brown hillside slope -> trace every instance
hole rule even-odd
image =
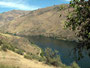
[[[22,56],[13,52],[8,50],[7,52],[0,51],[0,63],[3,64],[17,67],[22,68],[54,68],[56,67],[45,65],[47,64],[43,64],[42,62],[35,61],[37,60],[30,60],[26,59]]]
[[[5,26],[8,28],[4,29],[5,30],[11,33],[15,33],[21,35],[31,35],[29,36],[36,35],[42,35],[48,37],[52,37],[64,39],[74,40],[76,39],[73,31],[71,31],[68,29],[64,29],[64,22],[66,21],[66,17],[69,12],[68,13],[68,5],[57,5],[58,6],[54,6],[45,8],[32,11],[28,14],[24,16],[18,18],[8,23],[9,24]],[[64,9],[60,10],[58,9],[63,6]],[[72,10],[70,7],[69,9]],[[62,15],[61,16],[61,17],[58,16]],[[4,25],[3,27],[5,27]]]
[[[4,28],[2,26],[7,24],[9,22],[15,19],[25,15],[29,13],[31,11],[25,11],[17,10],[14,10],[6,12],[0,14],[0,27]]]
[[[41,51],[39,47],[35,46],[35,45],[30,43],[27,39],[21,37],[15,36],[14,36],[7,34],[0,33],[0,40],[5,42],[2,42],[7,44],[5,45],[12,45],[14,47],[24,51],[27,53],[29,52],[36,55],[39,55]]]

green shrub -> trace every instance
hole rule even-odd
[[[44,50],[42,48],[41,51],[40,56],[43,57],[44,57]]]
[[[24,58],[31,59],[32,60],[33,59],[37,60],[41,62],[41,61],[45,61],[46,60],[42,57],[40,57],[31,53],[26,53],[28,54],[24,55]]]
[[[40,57],[36,55],[32,55],[32,59],[34,59],[40,61],[41,62],[46,60],[42,57]]]
[[[21,55],[24,55],[24,51],[20,49],[17,49],[15,52]]]
[[[48,48],[47,49],[46,47],[45,52],[46,64],[53,65],[53,66],[57,66],[57,67],[61,65],[60,56],[56,54],[59,52],[55,50],[53,52],[52,49]]]
[[[15,36],[16,36],[16,33],[12,34]]]
[[[64,10],[65,8],[64,4],[63,6],[62,4],[60,7],[60,10]]]
[[[24,58],[28,59],[32,59],[33,58],[29,55],[27,54],[23,56],[25,57]]]
[[[10,44],[8,46],[9,51],[10,50],[15,51],[16,47]]]
[[[66,66],[68,65],[62,64],[62,66],[60,67],[65,68],[80,68],[76,62],[73,62],[71,66]]]
[[[1,40],[0,41],[0,45],[3,44]]]
[[[7,47],[8,49],[7,45],[2,44],[4,45],[1,46],[1,50],[6,51],[7,51]]]
[[[6,51],[7,51],[7,49],[14,51],[15,51],[15,47],[9,43],[7,43],[7,42],[3,40],[1,46],[1,50]]]
[[[3,40],[1,40],[0,44],[1,42],[1,50],[6,51],[7,51],[9,44]]]
[[[41,61],[45,61],[45,58],[41,57],[40,58],[39,56],[38,61],[43,62]]]
[[[72,66],[71,64],[71,68],[80,68],[78,64],[76,62],[73,62]]]
[[[34,44],[32,41],[31,44]]]

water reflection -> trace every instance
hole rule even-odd
[[[30,42],[32,42],[37,45],[43,49],[47,48],[47,47],[58,50],[62,61],[63,63],[69,65],[74,61],[76,60],[74,59],[73,58],[74,54],[73,56],[72,51],[72,49],[78,44],[76,42],[66,41],[53,39],[51,38],[42,37],[36,36],[29,37],[31,36],[28,37],[28,38]],[[90,68],[90,59],[86,54],[85,57],[79,61],[77,62],[81,68]],[[83,53],[85,54],[85,50]],[[72,55],[71,56],[71,54],[72,54]]]

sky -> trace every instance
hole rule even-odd
[[[12,10],[23,10],[28,11],[35,10],[41,8],[43,8],[55,5],[64,4],[69,3],[70,0],[0,0],[0,13],[6,12]]]

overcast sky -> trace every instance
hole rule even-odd
[[[50,6],[56,5],[69,3],[70,0],[0,0],[0,13],[12,10],[16,9],[17,10],[35,10],[39,8],[44,8]]]

